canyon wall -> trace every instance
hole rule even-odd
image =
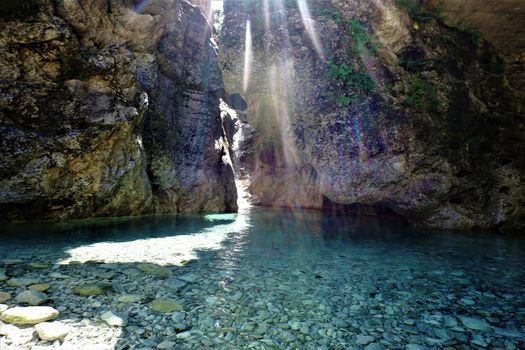
[[[236,211],[236,193],[227,140],[221,123],[218,98],[223,92],[223,84],[209,25],[199,9],[186,1],[170,0],[155,1],[79,0],[34,0],[22,2],[2,2],[0,16],[0,220],[53,219],[177,212]]]
[[[251,156],[244,159],[241,165],[251,182],[249,190],[260,205],[320,208],[343,206],[363,208],[369,212],[395,211],[413,224],[427,227],[459,229],[517,229],[525,226],[525,141],[524,98],[522,86],[512,83],[513,70],[493,46],[470,30],[448,26],[439,14],[427,10],[414,1],[366,0],[316,2],[312,1],[244,1],[242,6],[235,0],[226,0],[219,58],[227,91],[241,93],[248,103],[248,121],[255,131],[247,142]]]

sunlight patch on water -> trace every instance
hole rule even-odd
[[[133,262],[146,262],[164,265],[182,265],[186,261],[198,259],[198,250],[217,250],[222,248],[222,242],[232,233],[242,231],[249,227],[246,215],[235,214],[206,215],[206,220],[213,221],[221,221],[234,219],[232,223],[216,225],[202,230],[193,234],[177,235],[167,237],[142,239],[124,242],[103,242],[77,247],[66,251],[69,257],[61,260],[59,264],[66,264],[73,261],[82,262],[97,260],[108,262],[128,263]]]

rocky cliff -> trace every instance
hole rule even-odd
[[[516,229],[525,226],[525,132],[523,84],[511,84],[513,72],[492,45],[467,28],[448,27],[442,14],[425,9],[418,1],[403,0],[303,1],[245,1],[241,7],[235,0],[225,0],[220,59],[227,90],[242,93],[248,103],[248,119],[255,132],[248,142],[252,156],[244,159],[242,165],[251,179],[250,191],[262,205],[309,207],[319,208],[342,205],[374,211],[392,210],[416,225],[454,229],[484,228]]]
[[[170,0],[155,1],[85,0],[32,0],[23,2],[1,1],[0,18],[0,220],[72,218],[170,212],[232,211],[236,209],[236,193],[226,137],[221,123],[218,98],[223,92],[222,78],[217,61],[216,47],[210,39],[210,28],[200,10],[186,1]]]

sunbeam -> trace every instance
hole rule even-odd
[[[246,93],[247,89],[248,89],[251,71],[251,68],[253,57],[252,37],[251,30],[251,23],[249,18],[246,23],[245,47],[244,65],[243,80],[243,93]]]
[[[316,51],[320,58],[324,61],[324,55],[322,47],[316,30],[314,26],[315,21],[311,18],[308,7],[305,0],[297,0],[297,2],[303,23],[306,31]]]

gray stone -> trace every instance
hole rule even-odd
[[[370,343],[363,349],[368,350],[383,350],[383,346],[379,343]]]
[[[488,345],[485,339],[482,335],[478,334],[474,334],[471,343],[482,347],[487,347]]]
[[[177,291],[185,286],[186,286],[187,283],[186,282],[175,277],[169,277],[164,281],[163,286],[167,288],[169,290],[173,292],[177,292]]]
[[[184,332],[179,333],[175,336],[179,339],[186,339],[190,337],[191,337],[191,335],[190,331],[186,331]]]
[[[366,345],[374,341],[375,339],[374,337],[367,335],[361,334],[356,336],[356,343],[360,345]]]
[[[0,292],[0,303],[2,303],[11,299],[11,297],[10,293],[5,292],[1,291]]]
[[[44,293],[33,290],[26,290],[18,295],[15,299],[18,303],[23,303],[35,306],[40,305],[44,303],[49,300],[48,296]]]
[[[409,344],[406,346],[406,350],[425,350],[426,348],[420,345],[416,344]]]
[[[29,285],[40,283],[37,279],[24,277],[16,277],[8,280],[7,283],[9,286],[20,287],[26,287]]]
[[[190,274],[186,274],[178,276],[176,278],[182,281],[189,283],[193,283],[197,280],[197,276],[193,275],[195,274],[188,273]]]
[[[471,329],[481,331],[486,331],[491,329],[490,325],[485,321],[481,319],[473,317],[467,316],[458,316],[459,319],[465,327]]]

